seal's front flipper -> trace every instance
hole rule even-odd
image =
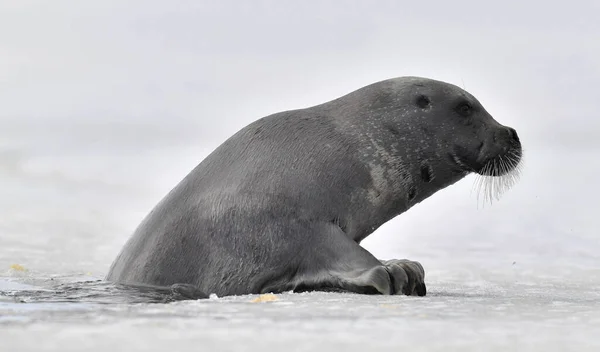
[[[426,296],[426,286],[424,281],[425,273],[422,265],[418,262],[405,259],[392,259],[390,260],[381,260],[381,262],[389,271],[394,270],[399,267],[405,272],[408,278],[408,282],[403,289],[402,293],[409,295]]]
[[[402,293],[408,282],[408,278],[405,272],[401,268],[394,267],[389,270],[384,265],[378,265],[365,270],[359,270],[348,272],[332,272],[332,274],[340,280],[340,285],[348,291],[357,293],[372,294],[379,294],[392,295]]]
[[[320,226],[320,230],[311,240],[312,245],[311,251],[302,264],[303,270],[299,271],[295,279],[294,291],[342,291],[366,294],[382,294],[389,295],[400,294],[424,296],[426,292],[424,281],[424,269],[419,263],[405,260],[396,260],[380,261],[345,234],[339,227],[332,224]]]

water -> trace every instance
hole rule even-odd
[[[258,296],[223,297],[197,301],[180,301],[173,297],[132,292],[102,281],[108,267],[139,221],[164,194],[217,145],[197,140],[194,125],[169,127],[144,124],[125,126],[113,122],[104,126],[57,124],[38,126],[11,124],[0,133],[0,317],[0,351],[59,351],[156,350],[193,348],[213,351],[282,349],[289,350],[371,350],[380,349],[502,351],[510,350],[563,351],[596,351],[600,346],[600,248],[595,200],[598,191],[589,186],[600,169],[595,149],[550,148],[543,145],[528,145],[523,179],[496,204],[481,206],[471,192],[473,177],[435,195],[383,227],[365,241],[364,246],[382,259],[396,257],[418,260],[425,266],[428,297],[391,297],[325,293],[283,294],[268,302],[253,302]]]

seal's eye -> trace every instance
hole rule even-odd
[[[467,102],[462,102],[456,107],[457,112],[463,116],[469,116],[472,112],[472,106]]]
[[[430,101],[426,96],[422,95],[421,95],[417,98],[416,103],[420,108],[425,108],[429,106],[430,102]]]

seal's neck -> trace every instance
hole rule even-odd
[[[351,237],[358,242],[365,238],[383,224],[406,211],[435,193],[455,183],[465,177],[468,173],[458,168],[447,153],[440,152],[434,147],[427,148],[427,143],[417,144],[407,138],[402,142],[392,143],[384,148],[374,139],[364,150],[369,151],[363,154],[363,161],[369,168],[371,179],[362,191],[363,206],[352,215],[351,219],[362,219],[356,223],[363,224],[360,228],[352,228]]]

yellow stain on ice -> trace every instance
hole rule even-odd
[[[263,294],[251,301],[253,303],[271,302],[277,300],[277,297],[273,294]]]
[[[10,264],[10,269],[14,270],[15,271],[24,272],[28,270],[23,266],[19,264],[12,264],[11,266]]]
[[[400,308],[400,306],[391,304],[381,304],[380,307],[390,309],[396,309]]]

